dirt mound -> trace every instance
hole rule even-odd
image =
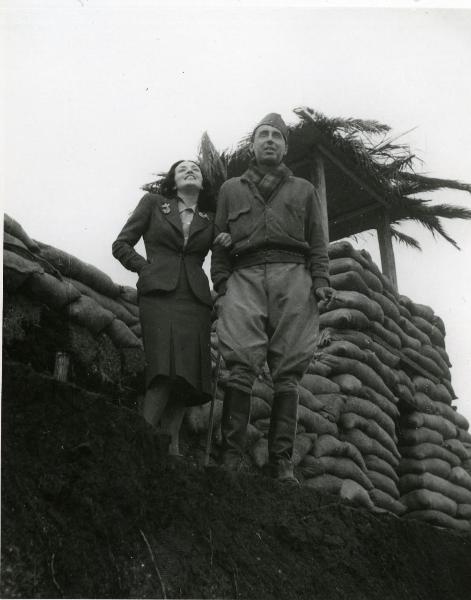
[[[405,522],[391,516],[378,515],[343,504],[331,497],[318,495],[308,489],[293,490],[251,474],[233,476],[215,469],[204,471],[193,465],[176,467],[162,463],[158,441],[136,412],[117,406],[116,401],[69,384],[61,384],[19,363],[5,362],[3,376],[2,443],[2,597],[205,598],[361,599],[462,599],[471,597],[470,537],[411,521]]]

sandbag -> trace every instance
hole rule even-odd
[[[419,303],[411,302],[408,308],[409,308],[411,314],[422,318],[429,322],[433,322],[435,314],[432,308],[428,306]]]
[[[450,380],[451,376],[448,364],[442,357],[440,353],[436,349],[430,345],[423,345],[421,349],[422,354],[431,360],[433,360],[440,370],[443,376],[444,377]]]
[[[310,452],[314,457],[319,458],[324,456],[341,457],[349,458],[355,462],[362,471],[366,472],[366,465],[360,453],[356,447],[346,442],[344,442],[332,436],[332,435],[325,434],[318,437],[313,443]]]
[[[398,306],[386,296],[377,292],[371,290],[370,293],[371,297],[375,302],[381,306],[384,315],[398,323],[401,316]]]
[[[271,412],[271,408],[269,404],[264,400],[256,395],[252,394],[251,401],[250,422],[270,417]]]
[[[142,348],[142,343],[133,332],[129,329],[127,325],[120,320],[116,318],[106,327],[105,331],[112,341],[115,346],[119,348]]]
[[[436,444],[440,446],[443,444],[443,436],[440,432],[425,427],[421,427],[416,429],[402,429],[400,439],[401,446],[412,446],[424,443]]]
[[[347,329],[352,328],[362,330],[367,329],[370,324],[368,317],[358,310],[354,309],[341,308],[326,312],[320,315],[319,320],[319,324],[320,328],[330,327],[338,329],[346,328]]]
[[[422,474],[409,474],[401,477],[399,485],[400,489],[403,494],[407,493],[413,490],[424,489],[439,493],[444,496],[451,499],[457,503],[466,504],[471,504],[471,491],[430,473]]]
[[[460,466],[452,467],[449,477],[450,482],[471,491],[471,475]]]
[[[404,347],[402,350],[403,355],[404,355],[411,360],[428,372],[437,377],[440,378],[444,375],[443,374],[439,366],[435,362],[435,361],[429,358],[420,352],[410,347]]]
[[[452,452],[445,448],[432,443],[421,443],[415,446],[401,446],[399,449],[403,457],[419,460],[437,458],[447,462],[453,467],[460,466],[460,459]]]
[[[369,400],[351,395],[346,398],[344,405],[344,413],[352,412],[357,414],[366,419],[373,419],[389,434],[392,439],[396,439],[396,427],[393,419],[379,407]]]
[[[266,418],[260,419],[253,421],[253,425],[263,433],[263,435],[267,435],[270,427],[270,418],[268,417]],[[298,431],[299,432],[300,427],[298,422],[297,432]]]
[[[451,465],[446,461],[439,458],[427,458],[418,460],[411,458],[402,458],[397,470],[400,475],[403,475],[411,473],[421,474],[429,472],[445,479],[449,478],[452,471]]]
[[[350,429],[340,434],[340,439],[348,442],[355,446],[363,455],[369,454],[373,454],[392,465],[395,469],[399,463],[399,459],[375,439],[371,438],[362,431],[358,429]]]
[[[49,307],[55,310],[59,310],[71,303],[79,299],[81,295],[80,291],[71,283],[65,279],[61,280],[47,273],[34,273],[28,281],[28,287],[32,296]]]
[[[321,354],[324,353],[351,358],[362,361],[365,360],[365,352],[353,343],[347,340],[340,340],[336,341],[332,341],[329,345],[324,346]]]
[[[401,360],[400,356],[395,354],[386,348],[376,341],[372,340],[371,346],[371,350],[375,353],[380,361],[385,365],[391,368],[396,368]]]
[[[310,394],[310,397],[315,399],[315,402],[311,402],[310,404],[303,404],[308,408],[317,412],[325,418],[336,424],[344,407],[345,400],[345,396],[338,394],[317,394],[315,397],[306,390],[305,399],[307,399],[307,394]]]
[[[39,245],[33,240],[29,236],[20,224],[14,219],[5,213],[4,214],[4,231],[18,239],[32,252],[39,252]]]
[[[398,375],[389,367],[381,362],[374,352],[370,350],[364,350],[364,362],[375,371],[384,382],[389,389],[394,390],[398,382]]]
[[[4,282],[5,288],[14,291],[17,289],[34,274],[44,274],[44,269],[37,263],[27,259],[11,251],[5,249],[3,252],[3,264]]]
[[[451,405],[452,399],[445,386],[441,384],[437,384],[433,383],[430,379],[418,375],[413,377],[413,381],[416,392],[421,392],[425,394],[432,400],[435,402],[441,402]]]
[[[303,433],[296,436],[293,447],[292,461],[294,466],[299,465],[303,459],[310,451],[314,443],[314,439],[312,435],[307,434]]]
[[[459,413],[455,410],[453,408],[454,412],[454,417],[453,422],[457,427],[465,430],[469,430],[470,425],[468,420],[467,420],[465,416]]]
[[[137,295],[137,290],[135,287],[120,285],[119,288],[119,295],[121,299],[132,304],[137,306],[138,302]]]
[[[106,310],[91,298],[81,294],[79,298],[65,307],[68,317],[75,322],[84,327],[96,335],[106,329],[116,317],[111,311]]]
[[[427,395],[422,392],[415,392],[412,396],[411,402],[416,411],[423,413],[433,414],[437,414],[437,407],[438,403],[434,403]]]
[[[431,341],[433,345],[438,347],[445,348],[445,343],[444,336],[440,330],[435,326],[433,326],[431,332],[429,336]]]
[[[301,473],[307,478],[315,477],[320,475],[327,474],[334,475],[343,479],[351,479],[362,485],[365,489],[369,490],[373,487],[370,480],[354,461],[349,458],[341,457],[331,457],[327,456],[316,458],[308,454],[304,458],[300,465]]]
[[[454,518],[449,515],[437,510],[415,510],[402,516],[407,519],[411,519],[425,521],[434,525],[441,527],[452,529],[466,533],[471,532],[471,523],[460,519]]]
[[[457,431],[456,426],[440,415],[432,415],[415,411],[404,416],[402,420],[403,423],[413,428],[417,428],[424,427],[439,432],[443,437],[443,439],[455,438],[457,435]]]
[[[431,343],[430,337],[412,323],[413,322],[406,318],[401,316],[398,324],[408,336],[412,337],[419,341],[423,345],[430,345]]]
[[[339,494],[341,499],[357,506],[369,509],[373,509],[374,505],[367,490],[355,480],[351,479],[347,479],[342,482]]]
[[[363,457],[368,471],[374,471],[383,475],[387,477],[396,483],[396,486],[399,482],[399,477],[394,468],[387,462],[377,456],[373,454],[368,454]]]
[[[319,375],[323,377],[328,378],[330,374],[331,370],[328,366],[321,363],[315,356],[307,368],[306,373]]]
[[[401,349],[402,345],[400,337],[395,333],[387,329],[381,324],[375,321],[371,321],[369,324],[369,330],[374,341],[376,341],[381,344],[386,344],[393,349]]]
[[[385,431],[373,420],[364,418],[357,414],[353,413],[345,413],[340,416],[339,426],[344,430],[359,429],[365,433],[371,438],[374,439],[383,446],[396,457],[401,458],[395,442],[387,432]]]
[[[348,373],[341,373],[343,374],[332,376],[331,380],[338,385],[339,385],[342,393],[350,395],[355,395],[359,394],[362,388],[362,382],[356,377]]]
[[[377,472],[373,470],[368,470],[367,473],[368,477],[372,483],[375,488],[380,490],[387,494],[395,500],[399,500],[400,497],[399,490],[395,481],[387,476],[381,473]]]
[[[460,440],[456,439],[446,439],[443,444],[443,447],[452,452],[462,461],[467,460],[467,453],[465,448]]]
[[[383,412],[387,414],[390,418],[395,419],[399,416],[399,411],[396,405],[388,399],[368,386],[363,386],[359,396],[368,400],[377,405]]]
[[[317,375],[309,374],[305,374],[300,381],[300,385],[301,385],[308,390],[313,394],[340,393],[340,387],[328,379],[324,377]]]
[[[385,316],[383,324],[385,328],[399,337],[401,344],[402,348],[411,348],[416,350],[420,350],[421,346],[420,341],[406,334],[404,330],[396,323],[391,319]]]
[[[273,389],[266,381],[256,378],[254,382],[252,389],[252,394],[261,398],[267,402],[271,407],[273,400]]]
[[[132,325],[128,325],[130,329],[138,338],[142,338],[142,328],[140,323],[139,322]]]
[[[457,512],[457,503],[451,499],[439,493],[424,489],[419,489],[407,493],[401,496],[401,502],[405,504],[410,511],[419,510],[436,510],[447,514],[453,517]]]
[[[309,488],[313,489],[318,492],[326,494],[338,495],[342,486],[344,479],[330,474],[324,474],[313,477],[309,477],[304,480],[303,485]]]
[[[379,489],[375,488],[369,492],[371,499],[376,506],[394,514],[395,515],[400,516],[404,514],[407,508],[403,503],[393,498],[388,494]]]
[[[367,258],[362,255],[361,251],[356,250],[349,241],[345,240],[339,241],[331,242],[328,247],[328,255],[330,260],[341,258],[352,258],[356,260],[363,268],[368,268],[369,262]]]
[[[332,374],[337,375],[337,374],[348,373],[355,375],[365,385],[375,390],[393,402],[397,402],[397,399],[373,369],[367,365],[353,359],[329,355],[324,355],[321,361],[332,368]]]
[[[439,330],[443,336],[446,336],[446,330],[445,325],[441,317],[435,315],[432,321],[432,323],[435,327],[439,329]]]
[[[120,296],[120,297],[116,298],[116,301],[135,317],[139,319],[139,309],[138,305],[136,305],[128,301],[127,301]]]
[[[186,425],[191,432],[197,434],[201,434],[207,432],[209,427],[209,419],[211,407],[209,402],[202,405],[190,406],[186,411],[184,419]],[[214,428],[216,428],[220,425],[222,416],[223,404],[222,400],[215,399],[213,416],[214,420]]]
[[[336,341],[347,341],[355,344],[358,348],[363,349],[370,348],[372,341],[370,337],[363,332],[352,329],[337,329],[332,327],[328,327],[321,330],[318,346],[327,346]]]
[[[40,244],[40,253],[41,257],[47,260],[65,276],[82,282],[103,295],[115,298],[120,295],[120,287],[112,281],[110,277],[98,268],[90,264],[84,262],[74,256],[56,248],[45,244]]]
[[[130,327],[139,323],[139,319],[125,308],[124,306],[115,300],[96,291],[78,280],[70,279],[70,283],[82,293],[96,301],[100,305],[111,312],[123,322]]]
[[[330,276],[330,284],[333,289],[337,290],[354,291],[365,294],[366,296],[370,295],[371,291],[359,273],[354,271],[347,271],[349,272],[340,273]]]
[[[269,459],[268,448],[268,441],[266,437],[261,437],[252,445],[249,452],[255,465],[256,466],[261,469],[267,464]]]
[[[384,312],[379,304],[365,295],[355,291],[344,291],[338,290],[331,296],[326,305],[326,310],[331,311],[338,309],[354,309],[359,311],[365,315],[370,320],[375,320],[382,323],[384,318]]]
[[[338,430],[336,425],[319,414],[308,409],[301,405],[298,406],[298,422],[304,426],[307,433],[316,433],[320,435],[327,433],[336,436],[338,435]]]
[[[464,519],[470,521],[471,521],[471,504],[458,504],[457,512],[456,517],[460,519]]]

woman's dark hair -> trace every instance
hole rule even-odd
[[[202,182],[202,188],[200,191],[198,199],[198,208],[203,211],[215,211],[216,205],[215,197],[210,182],[203,172],[201,170],[203,179]],[[157,191],[162,195],[168,198],[175,197],[176,193],[175,182],[175,171],[178,165],[187,160],[179,160],[172,165],[166,175],[158,182]],[[196,164],[201,169],[201,167],[197,161],[187,161]]]

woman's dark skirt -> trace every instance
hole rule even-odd
[[[176,289],[170,292],[154,292],[139,296],[140,317],[146,361],[146,389],[157,379],[171,380],[185,398],[188,406],[207,402],[211,397],[211,363],[210,352],[211,308],[197,299],[189,286],[184,266],[181,270],[179,283]]]

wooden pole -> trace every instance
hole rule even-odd
[[[392,237],[390,227],[390,219],[388,211],[385,210],[380,212],[377,228],[378,241],[379,245],[381,260],[383,274],[389,278],[395,290],[398,291],[397,277],[396,270],[394,252],[392,242]]]
[[[311,172],[311,180],[319,195],[321,203],[322,225],[327,242],[329,241],[329,227],[328,218],[327,197],[324,164],[322,156],[318,151],[314,155],[314,160]]]

